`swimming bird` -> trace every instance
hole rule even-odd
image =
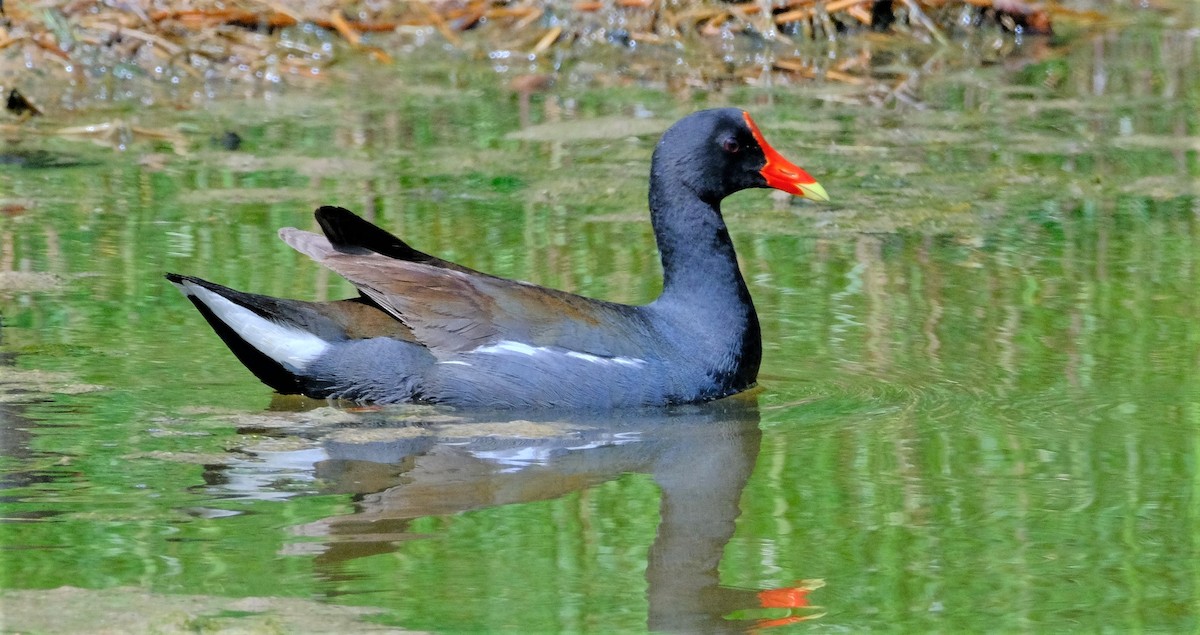
[[[471,407],[604,409],[703,402],[738,393],[754,386],[762,356],[760,325],[719,205],[724,198],[746,188],[773,188],[818,201],[829,200],[822,186],[770,146],[749,114],[737,108],[698,111],[673,124],[659,140],[650,163],[649,208],[664,275],[660,297],[644,305],[620,304],[490,275],[426,254],[345,209],[326,205],[314,212],[323,235],[286,227],[278,233],[284,242],[353,283],[360,296],[332,302],[312,302],[245,293],[191,276],[167,274],[244,365],[266,384],[281,393],[380,403],[417,402]]]

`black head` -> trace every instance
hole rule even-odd
[[[771,187],[816,200],[829,200],[823,188],[806,172],[785,159],[766,142],[748,113],[735,107],[700,111],[683,118],[664,133],[655,150],[652,171],[658,180],[677,183],[696,193],[703,200],[714,203],[742,189]]]

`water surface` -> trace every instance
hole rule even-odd
[[[137,139],[123,152],[50,136],[30,136],[21,146],[67,160],[0,165],[0,193],[11,212],[0,218],[0,404],[4,610],[18,630],[73,631],[100,615],[131,629],[614,631],[750,629],[947,631],[1196,630],[1200,475],[1200,42],[1195,25],[1140,24],[1049,42],[1032,40],[998,65],[948,51],[922,75],[910,98],[878,106],[870,94],[842,86],[792,83],[679,93],[653,85],[612,89],[574,75],[533,98],[528,129],[505,75],[468,63],[457,71],[351,68],[356,80],[257,102],[220,102],[202,113],[152,109],[135,114],[143,126],[181,129],[186,143]],[[253,292],[311,299],[343,297],[351,288],[277,241],[276,227],[314,227],[311,210],[324,203],[355,209],[429,252],[482,270],[619,301],[648,302],[661,285],[643,197],[656,130],[697,107],[748,107],[776,148],[818,177],[835,201],[823,207],[754,190],[730,199],[725,213],[762,319],[765,354],[760,390],[713,406],[585,417],[538,413],[462,413],[429,408],[359,409],[273,395],[246,372],[161,274],[177,270]],[[209,141],[232,129],[246,141],[236,152]]]

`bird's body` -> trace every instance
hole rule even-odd
[[[289,245],[346,278],[360,290],[360,298],[324,303],[304,302],[243,293],[192,277],[168,274],[168,278],[188,296],[231,349],[260,379],[280,392],[372,402],[428,402],[465,406],[606,408],[700,402],[733,394],[754,385],[762,353],[758,320],[720,212],[720,199],[739,189],[770,186],[819,199],[826,197],[817,183],[768,147],[748,115],[734,108],[695,113],[665,132],[652,161],[650,196],[651,216],[664,267],[663,293],[652,303],[636,306],[613,303],[485,274],[425,254],[344,209],[324,206],[315,213],[325,235],[285,227],[279,234]]]

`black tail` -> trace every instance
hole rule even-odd
[[[278,359],[265,353],[253,344],[218,313],[229,311],[213,305],[215,300],[205,292],[209,292],[271,323],[306,332],[320,339],[334,341],[347,339],[345,333],[338,325],[308,308],[306,303],[245,293],[194,277],[168,273],[164,277],[184,293],[237,358],[266,385],[283,394],[312,394],[321,392],[319,382],[302,374],[303,368],[285,359]]]
[[[314,215],[322,230],[336,250],[347,252],[356,252],[369,251],[396,259],[415,262],[428,262],[438,260],[434,257],[416,250],[402,240],[344,208],[333,206],[322,206],[315,211]]]
[[[360,217],[347,209],[334,206],[324,206],[317,209],[314,214],[320,227],[335,249],[347,253],[362,253],[371,252],[395,259],[419,263],[442,268],[466,272],[475,272],[470,269],[425,253],[415,249],[397,237]]]

